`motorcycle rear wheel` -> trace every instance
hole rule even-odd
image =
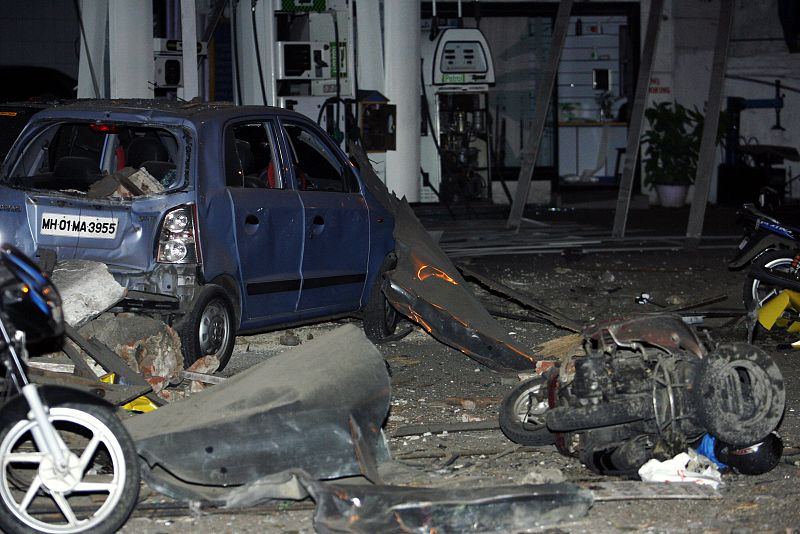
[[[499,416],[499,424],[504,434],[512,441],[519,444],[529,446],[543,446],[555,444],[555,436],[547,428],[545,420],[546,413],[549,409],[547,379],[542,376],[536,376],[517,385],[504,399],[500,407]]]
[[[745,279],[743,290],[743,301],[746,310],[750,312],[756,311],[768,300],[780,292],[780,288],[761,280],[749,273]],[[797,274],[798,270],[792,267],[792,265],[797,252],[785,249],[768,251],[754,260],[753,265],[785,273]]]
[[[70,451],[67,473],[59,475],[48,455],[38,451],[32,436],[36,423],[26,418],[13,422],[0,431],[0,528],[7,532],[80,533],[85,532],[114,533],[127,521],[137,501],[140,487],[138,457],[132,440],[122,424],[108,408],[88,404],[66,403],[49,407],[49,418]]]

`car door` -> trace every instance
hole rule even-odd
[[[369,225],[367,205],[354,175],[341,154],[320,130],[303,120],[281,118],[295,183],[303,206],[304,217],[303,232],[304,248],[302,266],[303,281],[298,309],[304,317],[315,315],[356,310],[360,307],[366,279],[369,247]]]
[[[225,135],[225,160],[227,190],[232,204],[244,307],[243,327],[247,328],[292,319],[295,315],[300,292],[303,237],[303,211],[298,192],[292,189],[285,178],[285,167],[281,165],[276,143],[276,125],[270,120],[248,120],[228,124]]]

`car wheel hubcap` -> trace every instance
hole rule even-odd
[[[225,306],[220,300],[214,300],[206,307],[201,318],[198,332],[201,351],[204,355],[216,354],[226,346],[230,335],[230,319]]]

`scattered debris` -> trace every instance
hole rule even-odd
[[[559,312],[541,303],[536,301],[530,297],[486,276],[480,274],[470,269],[463,265],[459,265],[458,269],[467,277],[475,280],[482,285],[515,301],[532,311],[538,316],[558,327],[575,332],[580,332],[580,326],[578,322],[565,316]]]
[[[636,304],[651,304],[659,308],[667,308],[667,304],[660,303],[652,299],[650,293],[642,293],[635,297]]]
[[[142,477],[155,489],[175,499],[220,502],[243,502],[267,494],[274,498],[291,498],[296,493],[283,494],[281,484],[271,485],[265,477],[278,477],[285,482],[290,476],[278,476],[300,468],[315,480],[360,475],[378,483],[377,463],[390,458],[380,426],[388,414],[390,394],[389,380],[382,356],[359,328],[349,324],[291,350],[279,354],[217,385],[152,412],[129,419],[126,424],[143,460]]]
[[[602,480],[580,485],[591,489],[595,502],[650,500],[699,500],[722,499],[721,492],[708,485],[702,485],[688,482],[684,483],[677,482],[666,484],[644,484],[640,481]]]
[[[583,335],[576,333],[570,334],[549,340],[536,348],[536,353],[549,358],[562,359],[572,356],[583,354]]]
[[[523,484],[533,484],[535,485],[542,484],[566,482],[566,478],[560,470],[556,468],[542,468],[530,471],[523,476],[520,482]]]
[[[696,484],[709,485],[716,490],[722,482],[720,473],[716,465],[703,456],[691,450],[680,453],[670,460],[660,461],[652,458],[638,470],[639,477],[646,482],[690,482]]]
[[[209,375],[217,371],[219,367],[219,359],[214,355],[208,355],[197,359],[192,365],[190,365],[186,371],[200,374]]]
[[[179,337],[173,329],[161,321],[142,315],[127,313],[120,314],[105,314],[86,324],[80,331],[86,337],[93,338],[107,346],[120,356],[127,365],[136,372],[141,374],[153,387],[154,393],[159,393],[171,382],[180,381],[180,373],[183,369],[183,360]]]
[[[87,194],[87,198],[104,198],[127,199],[134,197],[148,195],[164,191],[164,185],[148,172],[146,168],[125,167],[110,175],[107,175],[90,185]]]
[[[297,346],[301,344],[301,341],[299,337],[295,332],[291,330],[287,330],[280,335],[279,340],[279,344],[286,346]]]
[[[554,524],[584,516],[593,504],[592,492],[571,484],[524,485],[480,488],[426,488],[316,483],[308,488],[317,505],[314,521],[315,528],[319,533],[430,532],[497,533],[514,532]]]
[[[421,435],[427,433],[438,434],[444,432],[482,431],[499,429],[499,423],[495,420],[490,421],[473,421],[453,423],[434,423],[419,425],[410,425],[398,428],[390,434],[393,438],[417,435]]]
[[[106,264],[99,262],[83,260],[67,260],[56,264],[51,277],[58,290],[62,300],[62,307],[65,321],[73,327],[79,327],[96,317],[124,298],[126,293],[126,288],[119,284],[109,272]]]

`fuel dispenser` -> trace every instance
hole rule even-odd
[[[491,179],[490,138],[487,117],[488,89],[495,80],[493,63],[489,47],[481,31],[473,28],[451,28],[441,31],[432,42],[424,36],[422,46],[422,116],[421,159],[422,173],[421,202],[433,202],[456,203],[490,199]]]

